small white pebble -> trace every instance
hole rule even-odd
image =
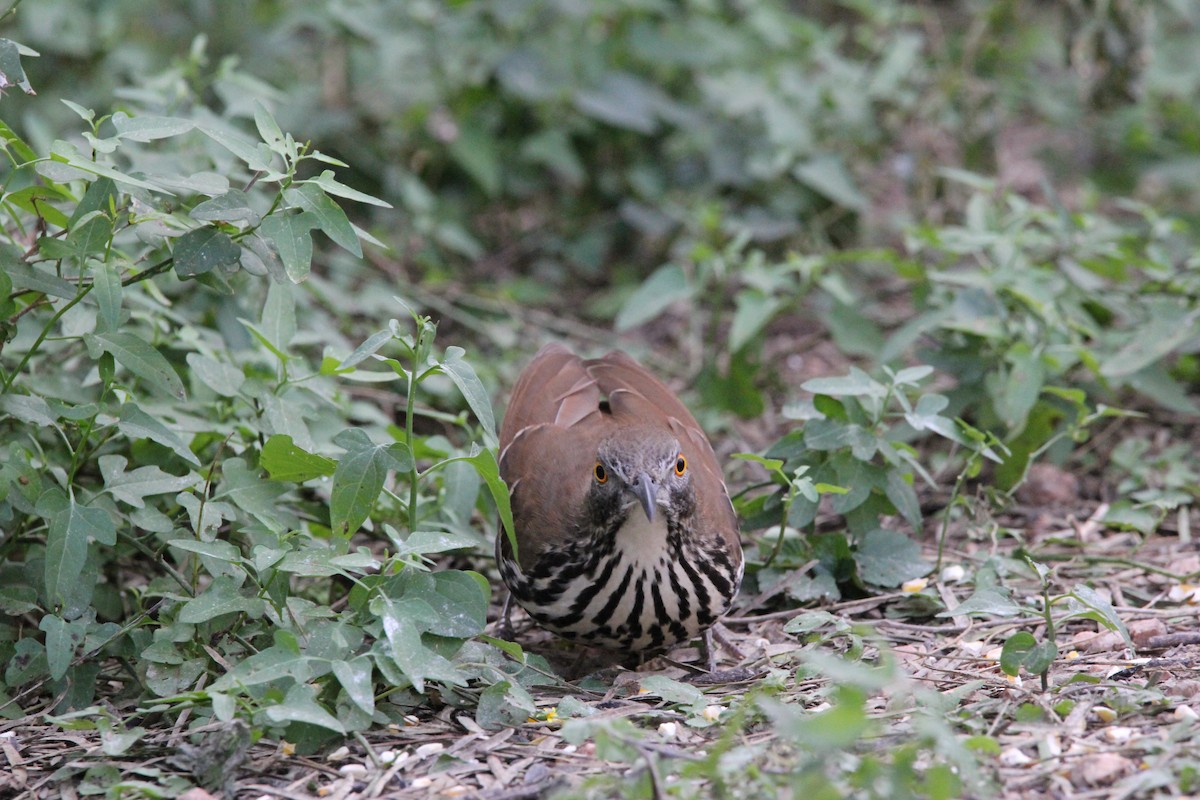
[[[338,761],[343,760],[350,755],[350,749],[346,746],[341,746],[333,751],[327,756],[327,760],[332,761]]]
[[[1062,745],[1057,735],[1050,734],[1043,739],[1039,746],[1043,758],[1048,757],[1056,757],[1062,755]]]
[[[983,642],[979,641],[965,641],[960,644],[960,648],[970,657],[979,657],[983,649]]]
[[[1102,735],[1110,742],[1116,744],[1121,744],[1129,741],[1132,737],[1134,732],[1132,728],[1121,726],[1110,726],[1103,730]]]
[[[1101,705],[1093,706],[1092,713],[1101,721],[1107,723],[1114,721],[1118,715],[1114,710],[1106,706]]]
[[[664,738],[671,739],[677,738],[678,730],[678,725],[674,722],[663,722],[658,727],[658,734]]]
[[[377,757],[380,763],[389,765],[395,762],[397,757],[396,751],[389,749],[380,752]]]
[[[725,710],[724,706],[716,705],[709,705],[703,710],[702,715],[706,721],[713,722],[717,721]]]
[[[406,715],[402,718],[405,726],[415,726],[420,724],[420,720],[417,716],[413,715]]]
[[[1017,688],[1021,688],[1023,684],[1022,678],[1018,675],[1011,675],[1005,674],[1005,679],[1012,685]]]
[[[1194,721],[1200,718],[1196,710],[1189,706],[1185,705],[1180,705],[1174,711],[1173,716],[1180,721]]]
[[[11,731],[6,731],[0,734],[0,739],[8,739],[17,737],[15,731],[9,730]]]
[[[768,639],[760,637],[754,641],[754,648],[761,650],[765,650],[770,647],[771,643]]]
[[[831,708],[833,706],[828,702],[822,702],[817,704],[806,709],[810,713],[817,713],[825,711]]]
[[[1019,748],[1011,747],[1002,751],[999,757],[1000,762],[1006,766],[1014,767],[1027,765],[1033,761],[1031,757],[1022,752]]]
[[[422,776],[414,779],[410,786],[414,789],[422,789],[427,788],[433,784],[433,778],[426,776]]]
[[[1071,650],[1065,654],[1064,659],[1068,661],[1072,661],[1077,659],[1080,657],[1080,653],[1076,650]]]
[[[929,582],[927,578],[918,578],[904,582],[901,586],[901,590],[906,593],[917,593],[922,591],[927,587]]]
[[[427,756],[441,752],[444,748],[444,744],[437,742],[430,742],[432,743],[423,744],[416,748],[415,752],[416,758],[423,758]]]
[[[1168,593],[1168,597],[1171,601],[1179,603],[1195,604],[1200,603],[1200,585],[1195,585],[1187,583],[1181,583],[1172,587]]]
[[[354,778],[362,777],[368,774],[370,770],[366,765],[357,763],[352,763],[341,766],[337,771],[344,776]]]
[[[999,661],[1002,654],[1002,647],[995,647],[988,651],[984,656],[987,660],[994,661]]]
[[[572,744],[568,744],[561,748],[561,752],[570,754],[571,753],[575,753],[578,749],[576,745]]]
[[[961,581],[965,578],[966,572],[964,567],[960,565],[955,564],[944,567],[941,571],[939,577],[940,581],[944,583],[956,583]]]

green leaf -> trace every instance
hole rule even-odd
[[[494,414],[488,394],[472,366],[462,358],[465,352],[462,348],[453,346],[446,349],[443,359],[439,364],[440,368],[451,378],[460,391],[483,428],[485,444],[493,449],[498,444]]]
[[[206,386],[218,394],[225,397],[236,397],[245,380],[242,370],[233,365],[222,362],[208,356],[193,352],[187,354],[186,361],[192,370],[193,376]]]
[[[860,578],[868,583],[887,588],[894,588],[908,580],[927,574],[932,566],[922,558],[920,545],[898,532],[882,529],[877,529],[866,534],[859,544],[854,556]]]
[[[857,211],[864,211],[868,205],[868,199],[858,187],[841,157],[837,155],[821,155],[796,166],[793,171],[794,176],[810,188],[829,199],[847,208]]]
[[[508,487],[500,476],[495,454],[491,449],[485,449],[466,460],[471,462],[487,487],[496,506],[499,514],[504,532],[508,537],[514,556],[518,554],[518,549]]]
[[[162,494],[173,494],[195,485],[203,479],[199,474],[192,473],[182,476],[175,476],[165,472],[157,466],[149,465],[126,472],[125,467],[128,462],[124,456],[111,454],[98,457],[98,461],[105,485],[105,490],[118,500],[137,508],[145,507],[144,497]]]
[[[827,395],[835,397],[842,396],[867,397],[881,399],[887,396],[888,390],[886,386],[872,378],[868,374],[856,367],[851,367],[848,375],[810,379],[803,383],[800,388],[806,391],[821,395]]]
[[[333,201],[316,183],[298,183],[284,191],[284,198],[286,202],[311,214],[316,226],[334,242],[358,258],[362,257],[361,244],[354,229],[342,208]]]
[[[1041,675],[1047,671],[1057,656],[1058,650],[1056,643],[1052,640],[1038,641],[1031,633],[1020,631],[1010,636],[1003,646],[1000,661],[1001,668],[1007,675],[1014,676],[1019,675],[1022,667],[1032,674]]]
[[[363,655],[348,661],[334,661],[331,666],[332,671],[345,691],[348,699],[369,716],[375,712],[375,700],[373,688],[373,664],[367,656]]]
[[[1109,601],[1094,589],[1082,583],[1074,586],[1069,596],[1074,598],[1088,609],[1089,613],[1081,614],[1077,613],[1073,616],[1084,616],[1098,621],[1110,630],[1118,633],[1122,638],[1128,647],[1133,648],[1134,644],[1126,626]]]
[[[369,515],[381,491],[388,470],[408,471],[412,464],[412,457],[406,445],[399,443],[375,445],[361,429],[349,429],[336,436],[334,442],[348,451],[339,461],[334,473],[330,504],[331,526],[336,535],[347,537],[358,530]]]
[[[266,480],[255,470],[249,468],[244,459],[238,458],[226,459],[222,466],[222,480],[213,499],[227,499],[240,508],[252,514],[265,525],[274,530],[280,530],[288,526],[283,510],[277,502],[278,497],[290,489],[287,485],[278,481]]]
[[[738,353],[757,336],[767,324],[771,322],[777,312],[783,305],[783,299],[775,295],[770,295],[758,289],[745,289],[737,293],[735,301],[735,311],[729,334],[729,348],[732,353]]]
[[[384,208],[392,208],[391,204],[353,189],[337,181],[334,177],[334,172],[325,169],[317,178],[312,181],[322,188],[329,194],[359,202]]]
[[[114,264],[95,262],[92,269],[93,286],[91,296],[99,307],[95,333],[106,333],[116,331],[120,325],[123,290],[118,270]]]
[[[258,232],[273,244],[284,266],[288,278],[294,283],[298,283],[306,279],[310,271],[313,252],[313,246],[310,232],[319,223],[311,212],[302,212],[298,214],[283,212],[277,212],[263,219]]]
[[[524,687],[506,680],[502,680],[492,684],[481,693],[475,713],[475,720],[485,730],[498,730],[505,727],[518,726],[530,719],[537,713],[536,702]]]
[[[174,268],[178,276],[185,279],[206,273],[216,268],[235,266],[239,263],[241,250],[229,235],[211,225],[191,230],[174,240],[173,252]]]
[[[272,479],[300,483],[319,477],[333,475],[337,466],[337,462],[319,455],[310,453],[294,444],[291,436],[278,434],[270,437],[263,447],[259,462]]]
[[[147,342],[133,333],[112,332],[99,333],[86,337],[90,347],[93,344],[113,356],[115,360],[135,375],[155,387],[180,400],[187,399],[182,382],[165,357]]]
[[[188,538],[178,538],[167,542],[168,546],[182,551],[195,553],[210,558],[229,563],[239,563],[243,561],[240,550],[231,543],[224,541],[199,541]]]
[[[3,81],[0,87],[15,85],[28,95],[36,94],[26,75],[20,60],[21,50],[18,44],[6,38],[0,38],[0,77]]]
[[[1010,617],[1022,615],[1023,611],[1019,605],[1012,600],[1010,590],[996,586],[976,588],[974,593],[955,608],[940,612],[938,616],[947,617],[951,616],[970,615]]]
[[[614,321],[614,326],[617,331],[625,331],[643,324],[658,316],[677,301],[688,299],[693,296],[694,290],[681,266],[669,263],[655,271],[646,280],[623,304]]]
[[[132,402],[127,402],[121,408],[118,429],[131,439],[149,439],[163,445],[194,466],[200,466],[201,462],[177,434]]]
[[[265,711],[267,718],[276,723],[291,722],[317,726],[343,735],[347,732],[344,725],[318,702],[316,696],[317,688],[303,683],[297,683],[290,687],[283,701],[276,705],[269,706]]]
[[[1129,342],[1101,365],[1100,374],[1106,377],[1119,378],[1131,375],[1161,359],[1183,344],[1195,341],[1200,333],[1200,309],[1191,309],[1173,300],[1159,300],[1148,303],[1149,319],[1137,327],[1133,336]]]
[[[1000,387],[990,387],[997,411],[1010,430],[1016,431],[1022,429],[1040,394],[1045,381],[1045,367],[1041,358],[1024,342],[1018,342],[1012,346],[1006,356],[1010,369],[991,374],[989,383],[1002,382]]]
[[[190,119],[155,116],[140,116],[132,117],[125,113],[118,111],[111,116],[111,122],[120,137],[131,141],[146,142],[179,136],[192,130],[197,126]]]
[[[228,192],[200,203],[189,211],[189,216],[199,221],[210,222],[245,222],[252,226],[258,225],[262,217],[252,208],[247,194],[242,189],[230,189]]]
[[[466,120],[460,127],[459,134],[449,144],[449,152],[462,169],[475,181],[487,196],[495,197],[500,193],[502,173],[500,154],[496,139],[478,120]]]
[[[371,609],[381,620],[385,632],[386,653],[411,683],[418,693],[424,693],[426,679],[438,680],[460,686],[464,681],[449,661],[426,646],[421,638],[422,621],[413,615],[413,604],[406,606],[388,599],[376,597],[371,603]]]
[[[71,283],[40,269],[35,268],[23,262],[12,261],[3,265],[3,270],[14,288],[35,291],[54,297],[70,300],[76,296],[77,290]]]
[[[296,334],[295,301],[290,284],[273,283],[269,286],[261,317],[262,332],[279,351],[286,351]]]
[[[390,329],[384,329],[373,334],[356,348],[353,352],[337,365],[336,370],[340,371],[352,368],[368,358],[393,339],[394,335]]]
[[[213,580],[203,593],[187,602],[180,608],[177,618],[179,622],[190,624],[199,624],[227,614],[244,613],[253,618],[261,617],[265,611],[265,601],[261,598],[253,596],[244,596],[233,578],[226,576],[220,576]]]
[[[45,645],[50,679],[57,681],[67,673],[78,647],[83,641],[87,626],[83,620],[76,620],[69,623],[60,617],[52,614],[47,614],[39,621],[39,629],[45,633]]]
[[[922,517],[919,499],[915,490],[899,469],[892,469],[888,471],[885,491],[886,495],[903,518],[912,526],[913,530],[918,532],[922,530]]]

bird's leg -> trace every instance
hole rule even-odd
[[[704,631],[702,638],[702,650],[704,654],[707,669],[711,673],[716,673],[716,649],[714,645],[714,641],[723,648],[739,662],[745,658],[745,654],[740,651],[727,636],[727,630],[719,622]]]
[[[497,630],[498,638],[508,641],[514,640],[515,634],[511,621],[511,614],[513,597],[511,591],[506,593],[505,599],[497,626]]]

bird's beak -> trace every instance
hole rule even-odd
[[[656,509],[657,484],[648,473],[642,472],[631,486],[633,493],[644,511],[648,521],[653,522],[655,517]]]

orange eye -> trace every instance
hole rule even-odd
[[[596,462],[594,469],[594,476],[597,483],[602,484],[607,483],[608,477],[607,472],[604,466],[600,462]]]
[[[677,476],[683,476],[687,469],[687,462],[685,457],[680,453],[675,464],[675,472]]]

